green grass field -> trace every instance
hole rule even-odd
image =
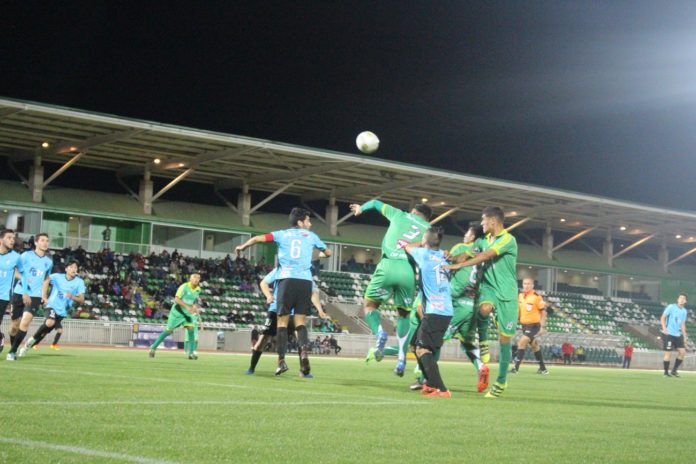
[[[399,379],[392,374],[393,359],[369,366],[359,359],[313,358],[314,380],[297,378],[297,357],[289,357],[291,371],[278,378],[273,376],[274,355],[263,357],[254,376],[244,376],[249,356],[202,353],[198,361],[185,360],[181,352],[158,352],[157,359],[149,359],[145,350],[64,349],[56,353],[44,348],[14,362],[0,361],[1,400],[0,463],[60,462],[64,463],[133,462],[148,463],[293,462],[398,463],[425,462],[692,462],[696,448],[696,374],[684,373],[680,379],[664,379],[660,372],[551,367],[551,375],[541,377],[530,364],[510,380],[506,397],[490,401],[475,393],[474,369],[465,363],[443,363],[443,377],[455,396],[451,399],[429,399],[408,390],[412,375]]]

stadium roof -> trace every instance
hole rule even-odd
[[[476,176],[379,159],[375,156],[362,156],[233,135],[2,98],[0,102],[0,156],[6,156],[12,162],[31,159],[39,153],[44,162],[64,164],[77,154],[76,165],[113,171],[119,177],[141,175],[148,169],[153,176],[212,184],[218,191],[246,185],[250,190],[295,195],[306,201],[334,198],[340,202],[361,202],[377,197],[387,202],[404,205],[426,198],[437,214],[463,214],[476,218],[483,207],[492,204],[501,206],[510,217],[529,218],[527,226],[551,223],[554,229],[574,233],[585,230],[594,235],[602,235],[611,229],[613,237],[631,240],[654,234],[665,238],[670,245],[685,245],[696,241],[696,212],[672,210],[566,191]]]

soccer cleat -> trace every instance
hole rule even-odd
[[[384,330],[380,330],[377,335],[377,340],[375,349],[374,354],[374,358],[376,362],[381,362],[384,357],[383,352],[387,341],[388,335]]]
[[[366,363],[370,363],[372,361],[378,362],[375,355],[376,351],[376,348],[373,347],[368,350],[365,361]]]
[[[548,370],[544,368],[544,369],[541,368],[537,370],[537,374],[542,375],[548,375],[549,373],[549,371]]]
[[[149,352],[149,357],[151,358],[155,358],[155,351],[154,349],[150,349]]]
[[[515,374],[519,372],[515,367],[512,367],[509,371],[510,374]]]
[[[397,376],[402,377],[404,376],[406,364],[405,360],[399,360],[397,363],[396,367],[394,370],[394,372]]]
[[[278,366],[275,371],[275,376],[279,376],[285,372],[289,370],[289,369],[285,361],[286,360],[279,360],[278,365]]]
[[[495,382],[491,388],[485,396],[485,398],[496,398],[500,397],[507,387],[507,383],[503,384],[499,383],[500,382]]]
[[[422,385],[422,391],[423,395],[426,395],[435,391],[438,389],[428,386],[427,383]]]
[[[667,378],[671,377],[671,374],[669,373],[664,373],[663,377]]]
[[[489,376],[490,370],[488,366],[484,364],[479,370],[478,375],[478,380],[477,389],[478,393],[482,393],[488,388],[489,382]]]
[[[32,350],[38,350],[36,351],[40,350],[40,346],[38,345],[33,345],[32,348]]]
[[[672,371],[671,374],[672,377],[676,377],[679,378],[680,376],[680,374],[676,371]]]
[[[245,375],[254,375],[255,371],[254,369],[248,369],[245,371]]]
[[[6,357],[6,361],[14,361],[16,360],[16,356],[15,353],[8,353]]]
[[[483,341],[479,343],[480,357],[481,361],[485,364],[488,364],[490,361],[490,355],[489,342],[487,341]]]
[[[55,344],[51,344],[50,347],[51,350],[59,351],[61,350],[59,346]]]
[[[419,382],[421,381],[417,381],[413,384],[409,386],[410,390],[415,391],[422,390],[423,388],[423,384]]]
[[[445,391],[442,391],[438,389],[435,389],[435,390],[424,396],[429,397],[430,397],[451,398],[452,396],[450,391],[449,390]]]
[[[20,348],[17,354],[19,358],[20,357],[24,357],[30,348],[25,344],[25,345]]]
[[[300,372],[299,375],[300,378],[305,379],[311,379],[315,377],[310,373],[306,373]]]

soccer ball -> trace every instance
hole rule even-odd
[[[359,150],[364,153],[373,153],[378,150],[379,144],[379,139],[373,132],[369,131],[364,131],[359,134],[356,139],[356,144]]]

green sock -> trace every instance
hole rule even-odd
[[[365,320],[369,327],[373,335],[377,335],[378,331],[379,331],[380,327],[381,316],[378,310],[374,310],[369,312],[365,316]]]
[[[194,331],[191,327],[191,329],[186,329],[186,334],[185,349],[186,354],[188,355],[192,354],[195,348],[195,340]]]
[[[409,316],[405,317],[399,316],[397,319],[396,330],[398,341],[399,350],[398,355],[398,360],[406,360],[406,353],[407,345],[410,340],[410,325],[411,327]]]
[[[499,371],[498,375],[497,382],[502,384],[506,383],[507,374],[512,355],[511,348],[511,341],[506,343],[500,343],[500,350]]]
[[[479,337],[479,341],[484,341],[484,342],[488,340],[488,333],[490,321],[490,315],[484,316],[479,312],[477,312],[476,320]]]
[[[198,339],[195,339],[193,342],[193,347],[192,352],[195,352],[197,349],[198,343]]]
[[[151,350],[156,350],[157,348],[167,336],[171,335],[171,333],[166,330],[164,330],[150,347]]]
[[[394,356],[398,355],[399,351],[399,345],[394,345],[389,347],[385,347],[384,351],[384,355],[387,356]]]

